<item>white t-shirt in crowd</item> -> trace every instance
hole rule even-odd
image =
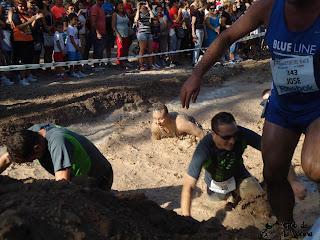
[[[55,53],[59,52],[64,52],[65,46],[64,38],[63,37],[63,33],[61,33],[57,31],[56,31],[54,35],[54,52],[57,52]],[[57,42],[59,42],[61,47],[61,50],[63,51],[60,51],[59,46],[58,48]]]
[[[72,43],[71,44],[70,36],[72,36],[73,37],[76,44],[80,47],[80,42],[78,34],[78,30],[77,27],[72,27],[74,26],[69,25],[67,29],[67,35],[66,46],[67,52],[76,52],[76,50]]]

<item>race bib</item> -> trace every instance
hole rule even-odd
[[[319,90],[319,89],[316,83],[314,73],[313,56],[295,56],[291,58],[271,60],[271,67],[274,83],[275,86],[279,95],[296,92],[305,93],[314,92]]]
[[[217,182],[212,179],[211,182],[209,189],[214,192],[224,194],[226,194],[230,192],[235,190],[236,188],[236,183],[234,177],[231,177],[231,178],[225,181],[221,182]]]

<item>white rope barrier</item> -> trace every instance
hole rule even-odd
[[[118,57],[112,58],[94,59],[75,61],[59,62],[32,64],[16,65],[0,66],[0,72],[18,71],[25,70],[40,69],[44,69],[42,70],[60,67],[66,67],[78,65],[91,65],[104,63],[113,62],[120,60],[130,60],[140,58],[152,57],[157,56],[173,54],[185,52],[188,52],[196,50],[206,50],[206,48],[193,48],[191,49],[187,49],[174,51],[170,51],[158,53],[147,54],[140,56],[141,55],[124,57],[116,58]],[[242,42],[261,37],[265,36],[265,32],[245,37],[237,41],[238,42]]]

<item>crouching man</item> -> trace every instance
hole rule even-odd
[[[156,104],[154,107],[152,116],[153,118],[151,129],[153,139],[159,140],[163,138],[177,137],[181,136],[190,135],[197,137],[198,139],[202,139],[205,135],[204,131],[199,123],[191,116],[183,114],[179,114],[176,112],[168,112],[168,108],[163,104]]]
[[[13,162],[22,163],[31,162],[37,158],[41,165],[50,173],[54,175],[56,180],[65,180],[70,181],[73,177],[80,176],[87,176],[95,179],[98,187],[104,190],[110,191],[113,181],[113,173],[112,166],[97,148],[85,137],[62,127],[52,124],[36,124],[29,128],[15,133],[6,140],[7,152],[0,157],[0,174]]]
[[[251,182],[251,190],[257,190],[258,195],[261,188],[259,184],[250,174],[247,170],[244,165],[242,156],[248,144],[259,151],[261,150],[261,136],[250,130],[237,125],[235,119],[230,113],[220,112],[212,118],[211,123],[212,132],[204,137],[199,143],[195,151],[184,180],[181,196],[181,205],[182,215],[187,216],[191,216],[191,210],[192,194],[200,174],[202,167],[205,169],[205,181],[207,185],[207,192],[210,198],[216,200],[225,200],[237,190],[242,180],[251,178],[257,183],[255,188]],[[298,181],[292,167],[288,175],[288,180],[292,187],[294,192],[298,196],[302,196],[305,190],[302,184]]]

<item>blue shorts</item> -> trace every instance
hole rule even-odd
[[[68,60],[69,61],[77,61],[81,60],[81,54],[78,52],[67,52]]]
[[[140,41],[151,41],[153,40],[152,35],[151,33],[139,33],[138,31],[137,36],[137,40]]]
[[[268,100],[266,104],[265,111],[264,115],[266,120],[272,123],[287,129],[293,130],[294,132],[301,133],[305,133],[310,124],[320,117],[320,105],[317,106],[312,109],[302,113],[298,112],[291,112],[281,109],[278,104],[275,103],[275,100]]]

